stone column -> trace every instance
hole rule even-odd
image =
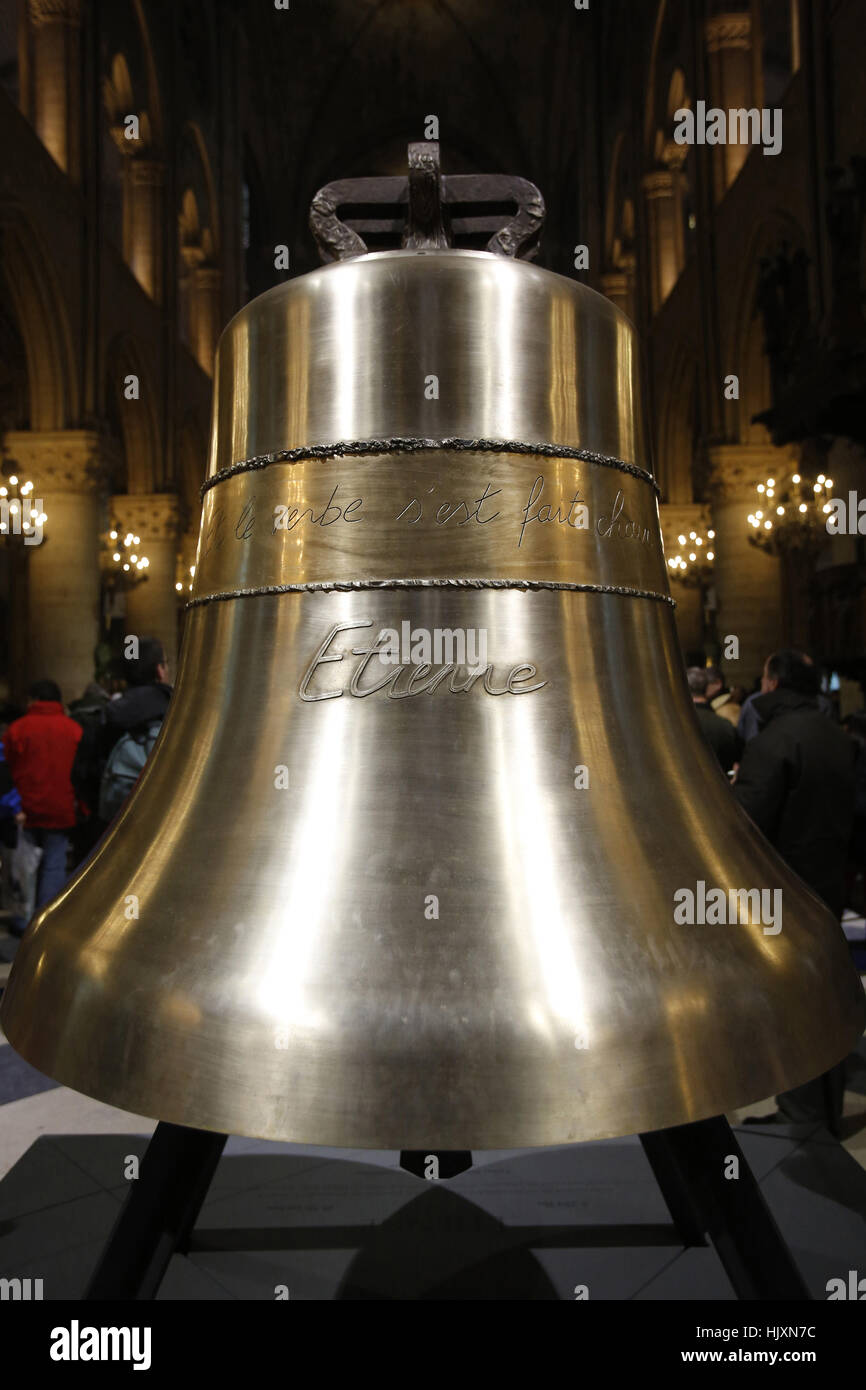
[[[755,484],[769,476],[780,475],[789,460],[788,454],[769,445],[724,445],[709,447],[711,471],[710,486],[715,542],[716,589],[718,605],[717,629],[723,653],[721,661],[730,679],[750,688],[754,677],[760,675],[766,656],[783,644],[780,561],[750,543],[747,517],[756,505]],[[739,662],[724,659],[724,638],[734,634],[739,640]]]
[[[33,121],[39,137],[59,166],[76,182],[80,182],[81,170],[81,0],[29,0],[29,13],[33,38]]]
[[[652,308],[656,313],[665,301],[677,280],[681,267],[678,257],[678,249],[682,241],[682,233],[677,223],[679,201],[676,195],[675,181],[680,177],[679,172],[664,168],[652,171],[644,176],[642,185],[647,207],[647,219],[649,238],[650,282]]]
[[[684,655],[704,648],[705,642],[703,604],[705,591],[699,586],[684,585],[669,575],[671,594],[677,604],[676,625],[681,649]],[[681,549],[677,541],[679,534],[688,535],[693,529],[704,536],[712,526],[708,508],[701,503],[679,504],[662,503],[660,507],[660,521],[666,559]],[[715,551],[713,541],[706,548]]]
[[[210,266],[199,266],[194,272],[193,288],[195,307],[193,319],[195,335],[195,354],[202,368],[210,375],[213,371],[214,355],[221,326],[221,273],[217,268]]]
[[[112,515],[119,522],[122,535],[130,530],[141,539],[141,553],[149,558],[147,578],[126,593],[126,632],[158,638],[164,645],[172,680],[176,672],[177,644],[177,613],[178,597],[175,587],[179,526],[179,502],[177,496],[167,493],[119,494],[111,498]]]
[[[609,270],[603,273],[601,279],[601,292],[618,308],[633,320],[635,316],[634,295],[634,267],[626,265],[616,269]]]
[[[3,451],[21,475],[34,480],[34,497],[47,516],[42,543],[29,548],[29,615],[19,618],[29,622],[30,648],[28,679],[51,678],[59,684],[65,701],[77,698],[94,675],[94,651],[99,639],[100,607],[99,539],[100,523],[99,487],[108,463],[106,442],[95,431],[7,432]]]
[[[130,161],[129,183],[128,252],[129,265],[142,287],[158,303],[162,302],[163,222],[163,192],[165,172],[163,163],[152,159],[134,158]]]
[[[709,79],[709,100],[707,105],[724,110],[726,114],[732,109],[750,109],[753,104],[753,74],[751,48],[751,15],[746,12],[732,12],[715,15],[706,21],[704,29]],[[728,143],[711,146],[714,202],[718,202],[733,182],[751,150],[750,144]]]

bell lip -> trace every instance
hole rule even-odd
[[[401,248],[362,253],[342,260],[328,262],[289,279],[260,293],[241,307],[225,324],[217,342],[217,350],[232,326],[265,300],[273,300],[291,292],[293,287],[316,276],[338,272],[350,266],[385,260],[431,257],[445,260],[462,259],[482,260],[500,266],[519,267],[518,273],[538,275],[563,282],[580,296],[589,296],[630,329],[637,340],[638,332],[635,322],[607,297],[590,286],[558,271],[552,270],[530,261],[472,248]]]
[[[690,1113],[685,1107],[671,1106],[669,1113],[654,1117],[651,1123],[640,1120],[631,1128],[602,1126],[578,1137],[553,1132],[553,1125],[542,1138],[519,1133],[486,1137],[470,1130],[435,1134],[415,1132],[383,1133],[368,1138],[350,1135],[339,1140],[325,1133],[287,1135],[282,1127],[235,1126],[228,1115],[223,1123],[212,1117],[169,1106],[138,1105],[134,1097],[113,1096],[111,1087],[98,1090],[88,1089],[64,1079],[61,1067],[47,1074],[67,1089],[139,1118],[241,1138],[306,1147],[330,1148],[349,1151],[466,1150],[479,1153],[512,1150],[558,1148],[634,1137],[711,1119],[768,1099],[766,1078],[755,1088],[721,1105],[696,1106]],[[820,1070],[801,1077],[786,1077],[786,1089],[805,1084],[844,1059],[861,1037],[866,1019],[866,1000],[864,996],[861,1017],[844,1046],[821,1058]],[[9,1034],[6,1041],[29,1063],[26,1053],[20,1052]],[[575,1105],[574,1119],[579,1120],[579,1108]]]

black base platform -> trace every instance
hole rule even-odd
[[[161,1302],[293,1301],[572,1300],[586,1293],[591,1300],[692,1303],[733,1301],[736,1295],[712,1240],[686,1246],[677,1231],[638,1136],[561,1147],[474,1153],[471,1167],[446,1180],[425,1182],[416,1157],[385,1152],[316,1148],[233,1137],[227,1141],[185,1253],[172,1256],[156,1297]],[[56,1126],[33,1141],[0,1181],[0,1278],[40,1278],[45,1301],[81,1301],[132,1185],[133,1156],[141,1163],[149,1142],[146,1133],[64,1133]],[[736,1128],[735,1135],[814,1300],[826,1300],[829,1281],[866,1268],[866,1170],[819,1125]]]
[[[731,1129],[723,1116],[639,1136],[681,1243],[685,1248],[712,1243],[738,1298],[746,1299],[806,1300],[811,1296]],[[149,1300],[156,1296],[173,1253],[191,1251],[196,1223],[228,1137],[162,1123],[158,1126],[142,1163],[140,1175],[128,1197],[84,1296],[88,1300]],[[466,1171],[468,1155],[443,1155],[440,1170]],[[564,1231],[559,1229],[529,1233],[535,1248],[550,1238],[561,1244]]]

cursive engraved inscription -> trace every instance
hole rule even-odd
[[[606,539],[616,538],[638,540],[645,544],[651,544],[652,535],[649,529],[641,526],[638,522],[622,516],[624,505],[623,490],[618,490],[615,496],[610,516],[600,516],[596,523],[598,535]]]
[[[235,526],[235,537],[240,540],[248,540],[252,535],[255,523],[255,508],[253,500],[249,498],[242,508]]]
[[[222,539],[221,532],[224,519],[224,512],[222,508],[217,508],[203,530],[201,540],[201,550],[199,562],[203,561],[212,550],[219,550],[222,545]]]
[[[301,508],[291,508],[286,504],[278,504],[274,509],[273,534],[280,530],[291,531],[306,519],[312,526],[327,527],[342,519],[346,522],[357,523],[363,519],[361,515],[351,515],[363,505],[363,498],[357,497],[343,506],[334,503],[339,489],[339,484],[334,488],[328,503],[318,516],[313,507]]]
[[[484,505],[490,498],[500,495],[502,489],[494,488],[488,481],[481,495],[470,502],[464,499],[457,501],[444,501],[437,506],[434,515],[435,525],[444,526],[456,519],[456,525],[461,528],[473,520],[482,526],[493,521],[501,514],[497,511],[485,516],[480,515]],[[414,525],[420,521],[425,513],[420,497],[413,497],[394,518],[399,521],[407,517],[407,524]],[[436,489],[431,487],[427,492],[433,493]],[[407,516],[410,512],[415,514]]]
[[[338,688],[311,693],[311,684],[318,668],[328,663],[343,662],[344,654],[327,650],[340,632],[373,627],[373,620],[362,620],[358,622],[335,624],[317,651],[300,682],[299,695],[305,702],[318,702],[339,697],[346,693],[361,698],[384,691],[389,699],[405,699],[424,694],[432,694],[441,686],[455,694],[469,692],[480,679],[487,694],[494,695],[521,695],[543,688],[547,683],[546,679],[527,685],[538,672],[532,663],[521,663],[512,667],[498,684],[492,663],[471,670],[451,662],[436,668],[431,663],[407,663],[391,669],[379,679],[369,673],[369,669],[387,643],[387,638],[382,631],[369,646],[352,648],[352,655],[361,658],[347,683]],[[382,662],[377,660],[377,664],[381,670]]]
[[[589,521],[589,510],[578,489],[563,515],[561,504],[553,512],[549,503],[539,504],[544,488],[544,477],[540,474],[534,482],[527,502],[522,512],[523,517],[518,540],[518,548],[521,547],[527,526],[534,522],[541,524],[552,522],[569,525],[574,529],[588,529]]]

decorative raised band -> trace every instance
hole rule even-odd
[[[676,608],[676,601],[668,595],[660,592],[627,586],[520,579],[438,578],[429,579],[408,578],[402,579],[338,581],[324,581],[232,589],[205,595],[189,600],[185,607],[190,608],[247,597],[319,593],[442,588],[447,589],[537,591],[592,593],[640,598],[660,602]]]
[[[241,473],[260,470],[275,464],[304,462],[308,460],[418,453],[423,451],[505,453],[553,458],[568,458],[617,470],[647,482],[660,497],[659,486],[651,473],[635,464],[590,450],[568,446],[507,440],[473,439],[454,437],[435,439],[417,437],[393,438],[305,446],[253,457],[225,467],[206,480],[200,489],[202,498],[214,486]]]

